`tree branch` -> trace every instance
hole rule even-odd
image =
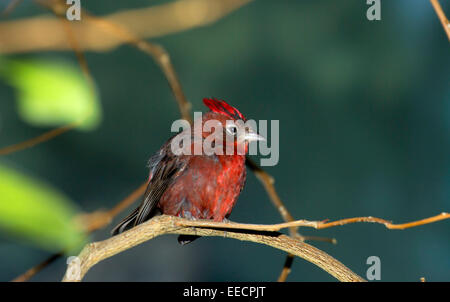
[[[65,275],[62,281],[81,281],[90,268],[101,261],[161,235],[168,234],[178,234],[208,236],[218,236],[253,242],[267,245],[304,259],[316,265],[333,276],[340,281],[351,282],[361,282],[365,280],[353,272],[340,262],[324,252],[308,244],[277,232],[273,232],[254,230],[256,225],[251,225],[231,223],[214,223],[215,227],[192,227],[201,224],[210,224],[210,221],[193,221],[173,216],[161,215],[154,218],[123,233],[103,241],[91,243],[86,245],[78,256],[78,261],[73,261],[69,264]],[[259,225],[258,229],[276,229],[281,225]],[[246,227],[246,231],[241,228],[234,229],[238,225],[241,227]]]
[[[28,281],[31,277],[35,275],[50,264],[64,255],[65,254],[61,251],[52,255],[37,265],[29,269],[24,273],[12,280],[10,281],[13,282],[24,282]]]
[[[446,213],[441,214],[428,218],[412,222],[400,224],[394,224],[384,219],[373,217],[360,217],[344,219],[328,223],[321,221],[298,220],[291,222],[268,225],[239,223],[231,222],[226,223],[207,220],[190,220],[173,216],[163,215],[155,217],[146,222],[118,235],[103,241],[87,244],[78,256],[78,261],[69,264],[63,281],[81,281],[90,268],[101,261],[163,234],[177,234],[207,236],[219,236],[264,244],[282,250],[293,256],[297,256],[311,262],[341,281],[365,281],[340,262],[324,252],[298,239],[277,232],[282,229],[302,226],[319,229],[360,222],[371,222],[383,224],[390,229],[403,229],[431,223],[450,218],[450,214]],[[292,263],[292,257],[287,257],[280,279],[285,279],[290,270]]]
[[[79,125],[79,121],[60,127],[53,129],[38,136],[22,142],[5,147],[0,149],[0,156],[6,155],[22,150],[32,147],[39,144],[50,140],[58,136],[75,128]]]

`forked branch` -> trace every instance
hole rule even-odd
[[[344,282],[355,281],[365,281],[340,262],[324,252],[298,239],[277,232],[282,229],[296,227],[310,227],[319,229],[360,222],[370,222],[383,224],[390,229],[404,229],[431,223],[450,218],[450,213],[442,213],[432,217],[416,221],[400,224],[394,224],[384,219],[372,217],[359,217],[339,220],[334,222],[299,220],[291,222],[270,225],[216,222],[208,220],[189,220],[173,216],[164,215],[156,217],[123,233],[103,241],[87,244],[78,256],[78,261],[70,263],[65,274],[63,281],[81,281],[90,268],[101,261],[158,236],[166,234],[178,234],[208,236],[219,236],[264,244],[286,252],[290,255],[302,258],[316,265],[337,279]],[[283,271],[282,276],[289,272]],[[285,261],[292,261],[290,257]],[[290,267],[289,263],[284,267]]]

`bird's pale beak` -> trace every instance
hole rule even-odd
[[[249,130],[245,135],[244,139],[249,142],[256,141],[266,141],[266,139],[262,136],[258,134],[252,130]]]

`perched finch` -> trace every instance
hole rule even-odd
[[[215,221],[222,221],[229,217],[233,208],[244,185],[246,177],[245,155],[248,151],[249,141],[264,140],[262,136],[258,135],[254,130],[244,124],[246,120],[239,111],[222,100],[210,99],[203,99],[204,104],[212,111],[202,115],[202,120],[193,122],[201,122],[202,128],[200,136],[200,141],[204,141],[212,134],[212,130],[202,126],[209,121],[220,123],[221,135],[222,140],[211,142],[214,147],[216,143],[223,152],[218,152],[208,155],[203,152],[199,155],[193,152],[189,155],[181,154],[177,155],[172,151],[171,144],[176,136],[172,137],[162,146],[158,152],[149,159],[148,166],[150,170],[148,184],[142,203],[128,216],[113,229],[112,234],[116,235],[148,220],[156,215],[163,214],[193,219],[211,219]],[[198,236],[186,235],[180,235],[177,240],[183,244],[193,241]],[[188,134],[192,139],[192,146],[187,146],[194,150],[194,129],[188,129]],[[227,152],[226,148],[231,146],[234,153]],[[239,148],[244,152],[238,152]],[[241,120],[241,123],[234,123]]]

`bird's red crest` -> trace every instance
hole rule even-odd
[[[235,120],[237,120],[241,119],[245,121],[246,120],[244,116],[235,108],[225,102],[225,101],[221,100],[204,98],[203,101],[206,106],[212,111],[218,113],[223,114]]]

